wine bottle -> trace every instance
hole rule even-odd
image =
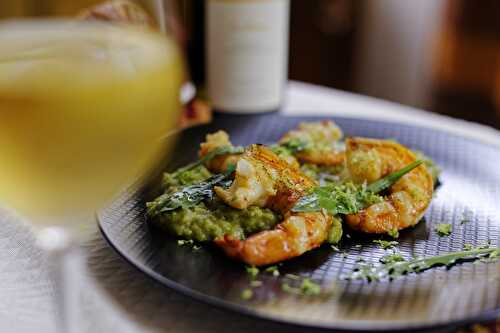
[[[180,10],[180,19],[184,29],[186,40],[186,48],[187,60],[191,79],[196,86],[198,91],[204,90],[205,82],[205,4],[205,0],[178,0],[178,7]]]
[[[289,14],[290,0],[207,0],[205,11],[205,54],[206,82],[211,103],[216,111],[236,113],[257,113],[278,110],[282,103],[287,76],[288,56]]]

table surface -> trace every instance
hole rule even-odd
[[[79,294],[78,327],[83,332],[258,332],[296,333],[310,331],[252,319],[195,302],[156,283],[128,264],[111,249],[93,225],[85,246],[87,254],[87,271],[77,273],[73,281]],[[22,221],[6,211],[0,211],[0,312],[0,332],[53,332],[51,297],[54,289],[42,261],[42,255],[34,246],[34,239],[29,227]],[[318,114],[389,120],[442,129],[491,144],[500,146],[500,132],[490,127],[437,115],[408,107],[372,98],[297,82],[290,82],[287,91],[287,100],[282,113],[288,115]]]

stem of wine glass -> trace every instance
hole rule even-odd
[[[73,289],[71,285],[72,278],[73,265],[77,259],[77,248],[71,238],[67,230],[61,227],[46,227],[39,232],[37,236],[37,243],[39,247],[43,252],[46,258],[50,276],[54,286],[53,303],[54,301],[56,328],[58,333],[74,333],[75,321],[76,305],[75,298],[77,293]]]

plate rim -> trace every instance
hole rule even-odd
[[[469,324],[495,320],[500,316],[500,307],[493,310],[486,310],[478,314],[458,319],[430,324],[420,324],[409,326],[391,325],[387,327],[377,326],[373,328],[373,324],[386,323],[391,321],[357,320],[356,323],[347,325],[339,324],[334,325],[299,321],[272,316],[256,311],[251,308],[202,293],[165,277],[130,256],[111,239],[107,233],[105,225],[102,221],[100,210],[96,215],[97,224],[101,234],[111,248],[123,259],[154,282],[166,287],[199,303],[213,306],[231,313],[282,325],[320,330],[334,330],[342,332],[417,332],[428,331],[465,326]],[[401,122],[372,119],[355,118],[342,116],[303,115],[299,116],[270,113],[266,114],[252,115],[229,114],[230,117],[265,117],[273,116],[277,118],[284,117],[299,120],[318,119],[356,121],[366,121],[384,124],[392,124],[400,126],[418,128],[438,132],[491,148],[500,152],[500,147],[492,143],[482,141],[476,138],[472,138],[435,128],[409,124]],[[213,125],[214,122],[189,128],[185,131],[195,130]],[[215,120],[219,117],[223,117],[228,115],[216,115]]]

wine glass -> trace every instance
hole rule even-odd
[[[139,28],[132,25],[106,23],[89,20],[43,18],[37,19],[4,21],[0,23],[0,203],[14,209],[35,226],[39,246],[46,254],[56,290],[57,328],[62,332],[71,332],[72,292],[67,287],[66,269],[74,246],[92,221],[88,217],[110,200],[119,190],[137,181],[162,160],[173,143],[171,133],[176,127],[181,110],[179,95],[184,76],[184,68],[181,53],[174,39],[156,32],[150,27]],[[158,16],[165,18],[166,2],[161,7],[153,7],[164,11]]]

